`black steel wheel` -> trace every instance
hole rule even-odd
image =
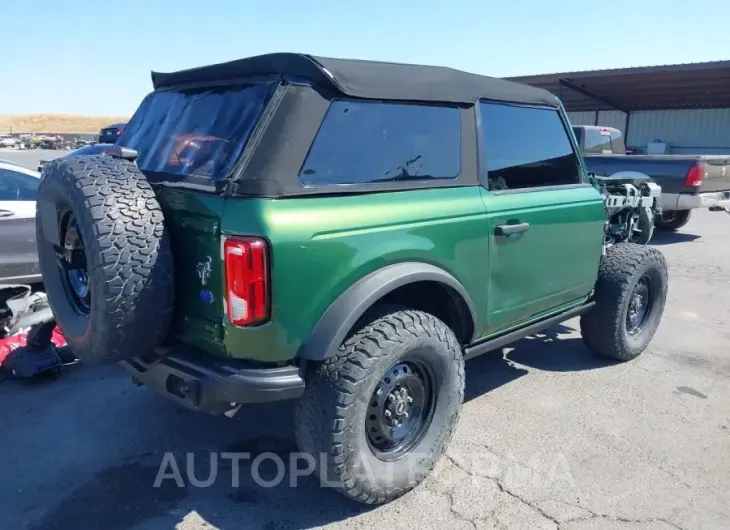
[[[386,372],[372,395],[366,423],[366,430],[369,444],[375,455],[382,460],[394,460],[400,458],[421,441],[431,423],[436,397],[436,390],[433,386],[433,377],[428,367],[417,362],[399,362]]]
[[[91,293],[88,270],[88,263],[80,230],[75,215],[69,209],[63,209],[59,215],[59,226],[61,227],[60,244],[57,250],[57,260],[63,284],[71,306],[79,316],[88,316],[91,309]]]
[[[634,288],[629,299],[629,304],[626,316],[626,331],[631,335],[635,335],[641,331],[650,313],[652,300],[651,295],[651,279],[646,275],[639,279]]]
[[[295,414],[296,437],[301,450],[312,456],[325,485],[333,486],[346,496],[364,503],[379,504],[391,501],[411,490],[425,478],[446,449],[458,419],[464,392],[464,362],[461,346],[450,328],[432,315],[418,311],[390,309],[382,316],[375,315],[343,343],[337,355],[325,361],[309,374],[303,397],[298,402]]]

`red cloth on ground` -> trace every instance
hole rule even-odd
[[[26,331],[1,339],[0,340],[0,364],[1,366],[5,359],[13,350],[26,345],[28,332]],[[52,333],[51,342],[57,347],[62,347],[66,345],[66,341],[57,325],[55,326]]]

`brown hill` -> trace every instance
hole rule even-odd
[[[92,116],[57,114],[19,114],[15,115],[0,115],[0,132],[31,133],[98,133],[101,128],[112,123],[128,121],[129,117],[125,116]]]

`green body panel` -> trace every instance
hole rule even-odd
[[[601,254],[604,218],[602,197],[593,187],[587,186],[520,193],[493,194],[478,186],[457,188],[287,199],[227,199],[166,188],[158,192],[172,237],[176,280],[176,310],[172,336],[214,354],[265,362],[290,362],[327,308],[357,280],[389,264],[412,261],[430,263],[451,273],[469,292],[478,317],[475,339],[488,337],[582,302],[594,286]],[[221,247],[223,238],[230,235],[261,236],[270,243],[272,319],[261,326],[242,328],[227,323],[223,301],[225,287]],[[496,225],[529,222],[529,231],[510,238],[495,235]],[[211,266],[204,285],[200,267]]]
[[[222,297],[224,291],[221,256],[220,229],[225,202],[225,198],[168,188],[157,189],[157,196],[163,209],[173,248],[175,283],[175,312],[171,335],[178,339],[216,354],[224,355],[222,319],[224,312]],[[210,260],[211,272],[204,286],[199,275],[198,267]],[[212,294],[212,302],[205,301],[201,293],[204,289]]]
[[[602,251],[605,216],[602,197],[596,189],[589,185],[579,187],[497,194],[482,190],[490,234],[494,234],[496,225],[529,223],[529,229],[525,232],[510,236],[492,236],[488,261],[489,281],[487,316],[487,329],[490,334],[510,328],[518,323],[535,319],[558,308],[571,305],[586,298],[594,286]]]
[[[449,272],[461,282],[471,295],[480,320],[484,320],[486,304],[486,274],[485,261],[488,251],[488,234],[486,230],[486,215],[479,187],[469,187],[355,195],[277,200],[229,200],[223,222],[223,234],[265,235],[271,246],[272,318],[270,323],[254,328],[243,329],[225,325],[225,346],[229,355],[267,361],[291,360],[303,342],[307,340],[319,318],[333,301],[351,285],[367,274],[392,263],[411,261],[431,263]]]

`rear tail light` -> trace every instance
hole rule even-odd
[[[268,250],[266,242],[259,238],[228,238],[224,244],[224,252],[226,283],[226,297],[228,318],[231,323],[238,326],[247,326],[266,322],[270,317]]]
[[[705,173],[704,165],[699,163],[692,166],[688,171],[686,175],[684,183],[686,187],[698,187],[702,185]]]

